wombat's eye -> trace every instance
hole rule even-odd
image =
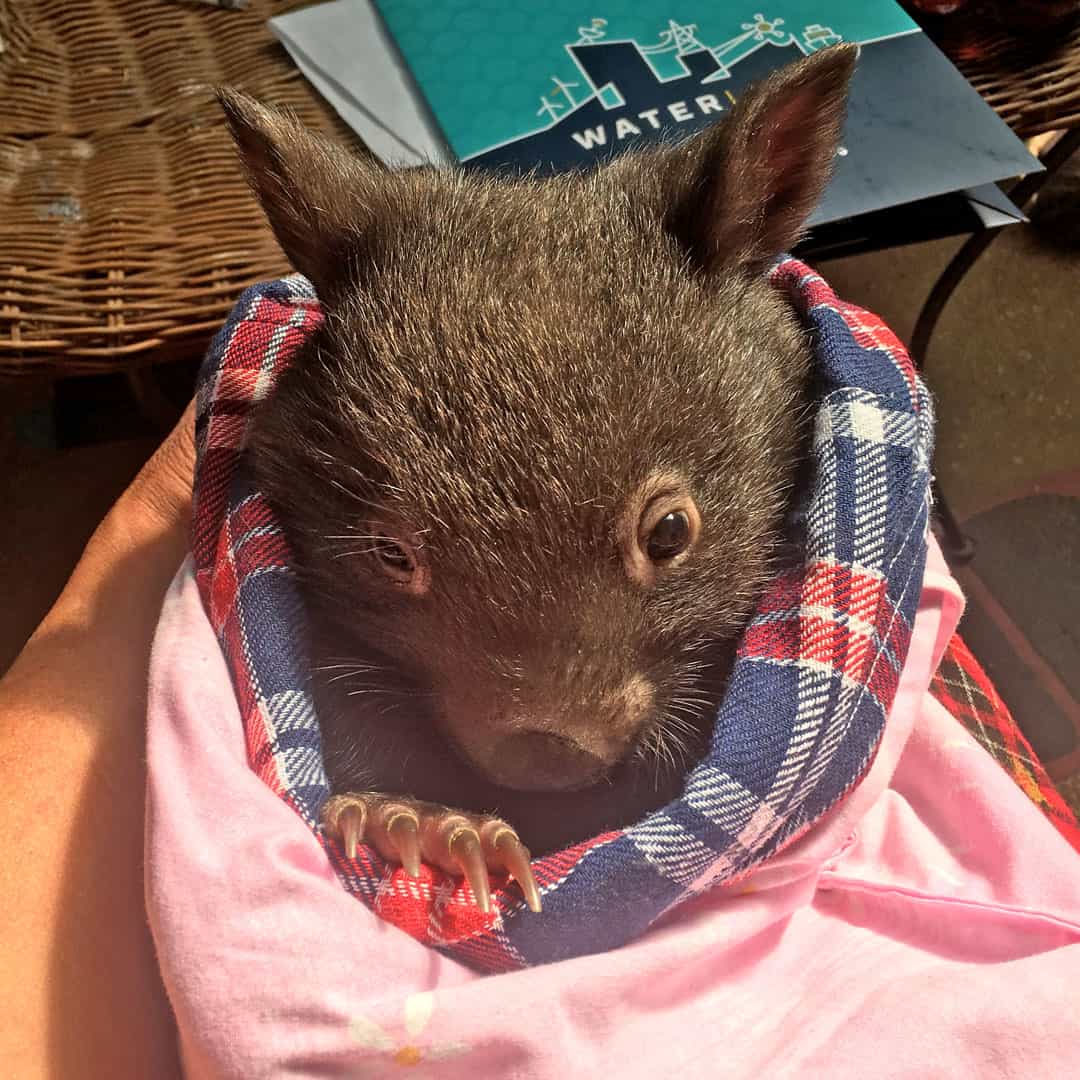
[[[417,561],[414,553],[406,544],[385,538],[381,538],[376,543],[373,549],[373,553],[385,573],[396,580],[406,582],[410,580],[417,571]]]
[[[665,514],[653,527],[647,538],[645,549],[650,560],[660,562],[672,559],[686,550],[691,543],[691,527],[687,513],[681,510],[674,510]]]
[[[689,493],[676,491],[659,495],[648,503],[641,515],[638,527],[637,557],[642,569],[650,565],[660,568],[671,564],[685,555],[697,540],[701,527],[700,515]]]
[[[381,531],[398,532],[393,526],[381,526],[377,523],[371,523],[371,545],[366,551],[382,573],[409,594],[419,597],[427,593],[431,582],[431,569],[427,558],[421,551],[424,545],[418,540],[414,543],[400,538],[400,535],[388,535]]]
[[[624,565],[631,580],[642,588],[650,588],[660,576],[689,558],[702,533],[702,518],[685,480],[676,474],[658,472],[647,478],[629,499],[618,523],[616,534]]]

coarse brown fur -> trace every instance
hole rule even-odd
[[[288,118],[229,92],[221,95],[254,185],[287,254],[314,282],[326,309],[326,323],[287,371],[257,419],[251,446],[253,465],[293,547],[311,622],[310,659],[328,769],[335,791],[372,789],[505,816],[534,850],[545,851],[634,820],[677,794],[686,771],[704,751],[735,642],[773,565],[805,435],[811,352],[800,322],[761,276],[768,261],[795,241],[827,178],[839,135],[855,49],[841,47],[802,61],[744,95],[730,117],[682,145],[631,153],[592,171],[542,180],[501,178],[428,167],[394,172],[314,137]],[[654,489],[666,491],[700,514],[700,533],[682,561],[629,573],[640,516]],[[384,537],[412,544],[422,573],[408,587],[388,576],[375,554]],[[563,769],[582,781],[577,790],[556,790]]]

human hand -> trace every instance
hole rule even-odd
[[[145,513],[165,524],[188,526],[192,500],[192,488],[195,460],[195,399],[193,398],[173,429],[140,471],[120,500],[128,498],[141,506]]]

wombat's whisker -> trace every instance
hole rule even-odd
[[[654,787],[659,790],[665,770],[678,770],[680,759],[685,761],[686,749],[681,739],[670,731],[666,723],[667,718],[662,716],[659,722],[652,727],[635,751],[635,758],[645,764],[652,763]]]
[[[353,501],[380,511],[384,508],[378,503],[365,498],[332,477],[328,477],[330,484],[352,501]]]
[[[375,541],[388,541],[393,542],[394,538],[386,535],[355,533],[350,533],[346,534],[324,535],[323,539],[329,541],[336,541],[340,540],[345,541],[370,540]]]
[[[660,729],[663,733],[664,748],[666,753],[666,759],[671,768],[675,770],[686,766],[689,753],[689,748],[684,733],[674,728],[671,717],[666,717]]]
[[[387,671],[384,667],[372,664],[359,660],[350,660],[348,661],[314,665],[313,670],[321,673],[336,672],[340,673],[327,678],[327,682],[333,682],[362,675],[369,675]]]
[[[327,679],[327,682],[331,683],[347,679],[355,678],[359,675],[370,674],[370,669],[362,669],[352,670],[337,674]]]
[[[670,700],[667,707],[672,714],[683,714],[682,718],[672,715],[672,722],[678,722],[689,725],[689,721],[686,717],[695,718],[699,717],[703,711],[712,704],[711,700],[704,696],[694,696],[692,697],[678,697]]]
[[[434,696],[432,692],[428,691],[380,686],[359,686],[345,691],[347,696],[351,696],[363,694],[375,694],[398,698],[426,698]]]

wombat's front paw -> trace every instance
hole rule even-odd
[[[480,910],[486,913],[492,908],[488,871],[510,874],[519,884],[531,911],[541,911],[540,892],[530,865],[530,855],[512,828],[498,818],[466,813],[435,804],[405,798],[369,793],[351,793],[332,796],[324,806],[322,817],[326,833],[341,843],[350,859],[355,857],[360,840],[374,846],[387,861],[400,863],[412,877],[418,877],[422,860],[453,875],[464,874],[472,888]]]

